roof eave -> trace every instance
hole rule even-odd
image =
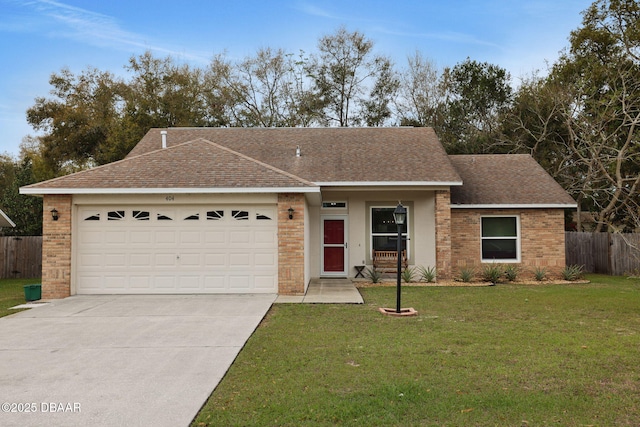
[[[336,181],[334,182],[315,182],[318,186],[327,187],[426,187],[461,186],[463,181]]]
[[[248,193],[252,194],[263,193],[320,193],[320,187],[257,187],[241,188],[235,187],[213,188],[109,188],[58,188],[20,187],[20,194],[31,195],[78,194],[165,194],[169,193],[174,194],[215,194]]]
[[[451,204],[451,209],[522,209],[564,209],[577,208],[577,203],[570,204],[562,203],[553,204],[555,203],[541,203],[539,204]]]

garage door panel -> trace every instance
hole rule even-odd
[[[134,268],[150,268],[152,265],[152,258],[153,258],[151,253],[132,253],[130,256],[130,266]]]
[[[225,244],[227,240],[226,238],[228,234],[224,231],[208,231],[204,233],[205,238],[204,239],[205,244]]]
[[[204,275],[204,289],[207,290],[220,291],[224,291],[227,287],[226,280],[228,278],[224,275]]]
[[[255,288],[258,289],[272,289],[277,286],[277,282],[276,284],[274,277],[271,275],[255,275],[254,278]]]
[[[229,233],[230,241],[230,245],[245,245],[251,242],[251,230],[239,230],[237,231],[233,231]]]
[[[104,257],[105,263],[105,268],[120,267],[125,267],[127,264],[126,260],[126,256],[123,254],[108,254]]]
[[[210,268],[223,267],[227,265],[227,253],[206,253],[205,256],[205,267]]]
[[[148,230],[140,231],[135,230],[130,233],[131,238],[130,239],[132,244],[138,244],[149,245],[153,243],[152,236],[153,236],[152,232]]]
[[[159,289],[175,289],[176,287],[176,280],[175,276],[171,275],[156,275],[154,278],[155,287]]]
[[[101,289],[103,281],[103,276],[94,275],[88,274],[79,274],[78,277],[79,282],[83,284],[83,290],[88,291],[97,291]]]
[[[250,267],[251,263],[250,262],[250,254],[246,253],[231,253],[229,256],[229,267],[233,268],[234,267]]]
[[[201,232],[200,232],[196,230],[194,231],[181,231],[180,234],[180,243],[183,244],[200,244],[201,240]]]
[[[104,240],[103,236],[103,232],[99,230],[88,230],[83,232],[80,236],[79,243],[89,246],[97,246],[101,245],[103,240]]]
[[[257,267],[274,267],[276,263],[276,257],[274,253],[270,252],[263,253],[256,253],[254,256],[254,265]]]
[[[179,288],[186,290],[198,290],[200,287],[200,283],[201,281],[200,276],[196,275],[189,276],[187,275],[180,275],[178,279]]]
[[[187,253],[181,252],[179,260],[180,266],[185,267],[202,267],[201,253]]]
[[[80,257],[81,265],[88,268],[97,267],[101,267],[103,258],[102,254],[89,254],[85,253],[80,255]]]
[[[115,231],[109,230],[105,232],[105,243],[112,245],[119,245],[127,243],[127,231]]]
[[[126,288],[125,285],[127,281],[126,276],[122,275],[115,275],[111,276],[106,276],[104,280],[104,285],[106,289],[115,290],[122,290]]]
[[[274,231],[270,230],[256,230],[254,233],[254,242],[257,244],[275,245],[277,241],[277,235]]]
[[[129,281],[130,285],[130,289],[135,290],[145,290],[151,288],[151,284],[152,278],[149,276],[138,276],[134,275],[130,277]]]
[[[241,291],[250,289],[250,275],[243,275],[233,276],[233,275],[229,277],[229,289],[232,291]]]
[[[172,253],[154,253],[153,267],[158,268],[175,267],[177,264],[176,254]]]
[[[249,206],[217,207],[176,206],[169,209],[161,206],[148,205],[131,207],[112,207],[80,206],[75,226],[74,267],[75,286],[78,293],[216,293],[239,292],[277,292],[277,232],[276,209],[272,206],[258,208]]]
[[[156,230],[155,233],[155,244],[169,244],[176,245],[177,241],[176,231],[172,230]]]

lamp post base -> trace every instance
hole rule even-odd
[[[402,308],[398,313],[396,309],[388,308],[379,308],[379,311],[384,315],[386,315],[394,317],[407,317],[414,316],[418,315],[418,312],[413,308]]]

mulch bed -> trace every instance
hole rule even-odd
[[[431,283],[421,282],[409,282],[411,283],[402,282],[402,286],[423,287],[478,287],[493,286],[493,284],[489,282],[466,282],[451,280],[439,281]],[[528,280],[518,280],[514,282],[505,282],[504,284],[538,285],[557,284],[584,284],[591,282],[587,280],[569,281],[563,280],[546,280],[542,281]],[[396,281],[384,280],[377,283],[373,283],[369,281],[354,281],[354,283],[357,288],[379,287],[389,287],[397,285]],[[499,285],[503,283],[498,283]]]

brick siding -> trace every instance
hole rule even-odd
[[[436,248],[436,270],[438,279],[447,279],[451,277],[451,268],[452,246],[451,234],[452,232],[450,201],[450,190],[441,190],[435,192],[435,214]]]
[[[305,206],[303,194],[296,193],[294,194],[278,194],[278,253],[278,293],[284,295],[303,295],[305,287],[304,278],[304,230]],[[289,219],[289,215],[288,210],[290,207],[294,209],[293,219]]]
[[[44,195],[43,200],[43,220],[42,295],[42,299],[57,299],[69,297],[71,288],[71,231],[72,217],[71,213],[72,201],[72,195]],[[58,212],[59,219],[54,222],[50,211],[55,208]]]
[[[534,209],[516,210],[502,209],[498,210],[490,209],[452,209],[451,220],[452,235],[451,250],[453,276],[458,275],[460,268],[474,268],[479,272],[483,265],[481,261],[481,241],[480,218],[484,215],[520,215],[521,249],[521,262],[516,264],[521,267],[521,278],[533,277],[534,268],[538,267],[546,269],[549,277],[558,277],[565,266],[564,213],[562,209]]]

